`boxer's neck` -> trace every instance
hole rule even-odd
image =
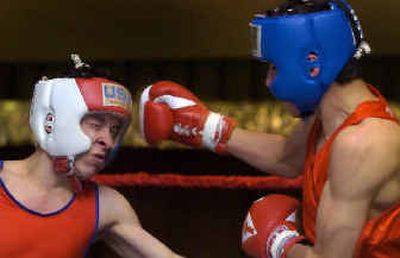
[[[323,134],[322,136],[326,138],[330,137],[335,131],[347,118],[350,114],[354,112],[358,105],[363,102],[369,100],[377,100],[377,98],[368,88],[367,84],[362,80],[355,80],[349,83],[343,84],[333,83],[322,99],[317,112],[317,116],[322,122]]]
[[[11,173],[18,173],[18,175],[22,176],[30,180],[32,184],[49,189],[63,187],[70,188],[70,179],[65,176],[58,174],[54,171],[53,163],[51,159],[46,152],[42,151],[41,149],[37,149],[33,154],[26,159],[9,163]]]

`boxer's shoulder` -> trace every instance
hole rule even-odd
[[[400,151],[400,126],[396,123],[390,120],[378,118],[368,118],[356,125],[349,126],[340,131],[334,141],[333,148],[343,148],[353,152],[369,152],[371,153],[379,151],[390,152],[396,152]],[[352,153],[356,155],[358,153]]]
[[[349,189],[351,193],[358,189],[362,192],[367,192],[376,191],[400,169],[400,161],[398,157],[400,154],[400,134],[398,126],[394,123],[380,119],[370,119],[358,125],[345,128],[335,139],[332,146],[329,169],[329,179],[332,187],[343,190],[343,189]]]
[[[112,227],[112,226],[122,222],[126,222],[134,224],[140,224],[135,212],[128,200],[120,193],[116,190],[110,187],[102,185],[99,185],[99,228],[104,229]]]

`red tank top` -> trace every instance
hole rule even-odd
[[[321,127],[320,121],[316,121],[312,128],[308,139],[307,154],[304,172],[303,189],[303,200],[302,204],[303,212],[303,225],[305,236],[313,243],[315,243],[316,237],[315,229],[316,223],[316,215],[320,197],[327,178],[330,154],[332,144],[338,134],[346,127],[358,124],[367,118],[378,118],[390,120],[398,123],[398,121],[391,112],[386,101],[380,93],[370,85],[370,90],[380,99],[375,101],[367,101],[360,104],[356,109],[332,135],[320,150],[316,150],[317,143]],[[400,202],[376,218],[367,221],[360,236],[355,250],[354,257],[365,258],[400,257]]]
[[[94,239],[98,226],[98,187],[93,183],[85,183],[81,192],[73,196],[69,203],[59,210],[51,213],[44,214],[31,210],[16,200],[8,190],[4,183],[0,178],[0,257],[27,258],[43,258],[47,257],[62,258],[81,258],[85,256],[91,243]],[[2,167],[2,161],[0,161],[0,171]]]

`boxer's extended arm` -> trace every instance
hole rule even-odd
[[[269,134],[258,132],[254,132],[237,128],[233,132],[230,139],[227,143],[227,151],[238,158],[263,171],[270,173],[287,177],[294,177],[300,174],[304,166],[304,163],[306,151],[306,143],[310,126],[314,120],[312,117],[305,122],[301,122],[297,125],[292,134],[287,137],[281,135]]]
[[[126,199],[116,191],[110,188],[102,186],[100,189],[100,226],[102,238],[110,247],[122,257],[127,258],[139,257],[140,258],[181,258],[181,256],[177,255],[166,246],[142,228],[134,210],[132,208]]]
[[[314,248],[296,245],[289,250],[289,258],[310,257],[339,258],[349,258],[353,256],[357,241],[368,216],[371,203],[381,186],[393,177],[399,169],[400,141],[399,137],[400,133],[397,126],[392,122],[384,123],[370,120],[368,125],[359,125],[358,129],[352,128],[347,129],[338,136],[333,146],[329,170],[328,180],[323,190],[317,215],[316,244]]]
[[[302,171],[305,155],[308,128],[301,123],[292,135],[287,138],[281,136],[257,133],[234,128],[236,124],[233,119],[218,113],[211,112],[194,94],[184,87],[171,81],[161,81],[148,86],[141,94],[139,109],[139,122],[143,138],[150,144],[157,144],[164,140],[171,140],[195,147],[205,147],[218,153],[224,153],[228,152],[261,170],[271,173],[291,177],[297,176]],[[313,119],[308,119],[308,126]]]

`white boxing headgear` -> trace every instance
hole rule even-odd
[[[41,148],[47,152],[51,157],[59,163],[55,164],[56,170],[67,172],[71,170],[76,155],[87,151],[91,148],[92,140],[81,130],[81,121],[84,116],[91,112],[109,112],[117,114],[124,118],[127,126],[131,119],[132,100],[129,91],[122,85],[107,79],[101,78],[58,78],[54,79],[44,79],[39,81],[35,86],[32,101],[30,115],[30,126],[37,141]],[[60,160],[63,165],[60,167]]]

